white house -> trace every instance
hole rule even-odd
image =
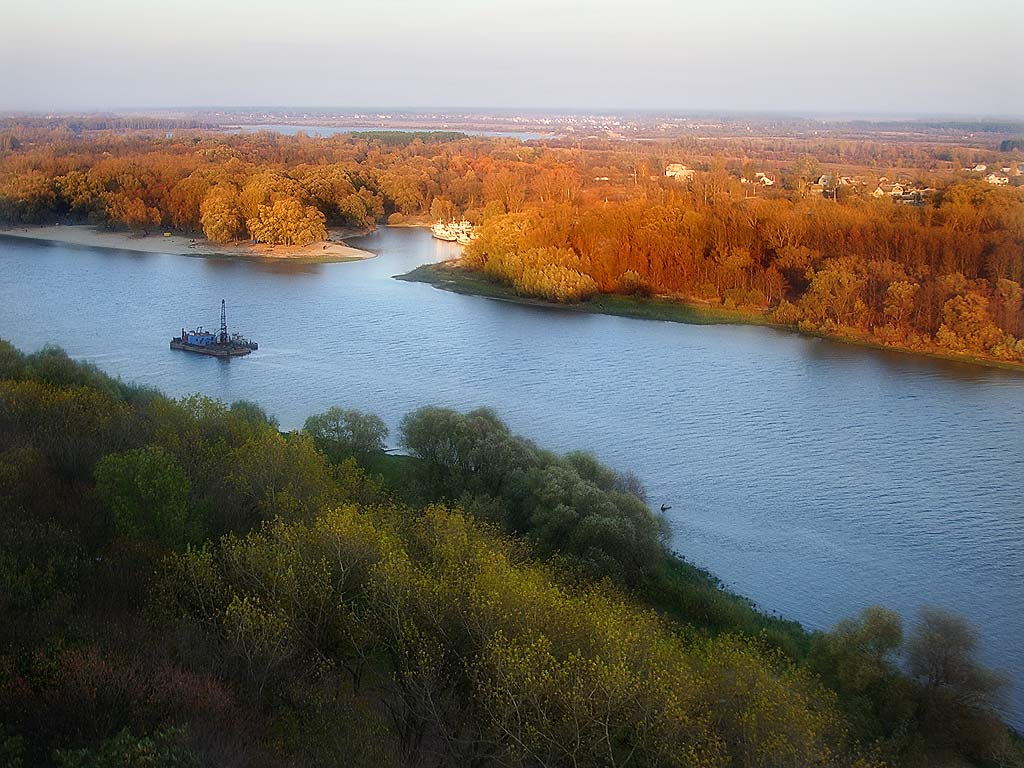
[[[766,186],[771,186],[775,184],[776,180],[774,176],[769,175],[762,172],[757,172],[755,175],[755,182],[760,183]]]
[[[990,173],[985,179],[990,184],[999,186],[1008,185],[1010,179],[1006,176],[998,175],[994,173]]]
[[[897,183],[890,184],[886,183],[880,183],[872,193],[872,196],[878,199],[887,195],[893,198],[897,198],[905,194],[907,190],[904,185]]]
[[[674,179],[678,182],[683,182],[691,180],[694,177],[695,171],[680,163],[671,163],[666,166],[665,172],[665,176]]]

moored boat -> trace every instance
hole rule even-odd
[[[471,241],[475,236],[473,225],[464,218],[460,221],[451,220],[447,222],[438,222],[431,227],[431,233],[434,238],[450,242],[457,242],[464,245]]]
[[[217,357],[233,357],[247,355],[258,349],[258,344],[238,334],[229,334],[226,321],[226,302],[222,298],[220,330],[216,332],[206,330],[201,326],[188,332],[183,328],[180,336],[172,338],[170,342],[170,349],[186,351]]]

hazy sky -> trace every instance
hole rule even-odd
[[[860,113],[1024,114],[1024,13],[1020,0],[592,0],[435,0],[168,0],[15,0],[5,3],[0,21],[0,109],[92,109],[190,105],[461,106],[567,108],[616,108],[822,111]]]

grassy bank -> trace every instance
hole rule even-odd
[[[635,598],[653,608],[666,618],[687,624],[697,631],[711,635],[721,632],[737,632],[749,637],[758,637],[768,644],[781,650],[792,659],[805,659],[815,635],[796,621],[768,614],[752,600],[730,590],[713,573],[690,562],[678,552],[665,551],[658,566],[632,594]],[[367,463],[366,470],[381,479],[384,488],[396,501],[413,506],[420,506],[435,500],[421,494],[409,482],[422,468],[422,460],[405,454],[388,453],[377,455]]]
[[[891,352],[925,357],[1024,373],[1024,364],[933,350],[910,349],[884,345],[868,336],[836,335],[801,330],[791,325],[776,323],[762,311],[751,309],[735,309],[665,298],[649,298],[602,293],[583,303],[559,304],[540,299],[521,296],[510,286],[492,280],[479,273],[454,266],[451,261],[421,266],[408,273],[396,276],[399,280],[427,283],[444,290],[462,294],[480,296],[532,306],[555,307],[568,311],[702,325],[719,324],[734,324],[766,326],[789,332]]]
[[[449,266],[447,261],[439,264],[425,265],[396,278],[404,281],[428,283],[442,289],[462,294],[483,296],[527,305],[556,307],[570,311],[695,324],[748,324],[773,325],[762,313],[691,304],[673,300],[653,298],[649,299],[615,294],[599,294],[586,303],[558,304],[540,299],[520,296],[512,287],[489,279],[476,272]]]

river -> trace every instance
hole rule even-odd
[[[944,606],[964,615],[980,629],[983,659],[1007,671],[1015,683],[1008,718],[1024,727],[1024,375],[857,347],[760,327],[695,326],[576,313],[443,292],[428,285],[391,280],[391,276],[455,254],[457,246],[433,241],[422,228],[386,228],[351,243],[381,254],[373,260],[338,264],[276,263],[102,250],[0,238],[0,336],[29,351],[52,342],[126,380],[153,385],[174,396],[200,392],[228,401],[252,399],[279,418],[283,428],[299,428],[305,417],[336,404],[377,412],[394,428],[403,414],[421,405],[492,406],[516,430],[556,450],[588,449],[616,468],[634,470],[645,482],[653,505],[669,504],[675,549],[766,609],[820,629],[877,602],[911,617],[921,604]],[[168,340],[185,325],[217,326],[220,298],[227,298],[229,325],[261,343],[249,358],[225,361],[168,350]]]

